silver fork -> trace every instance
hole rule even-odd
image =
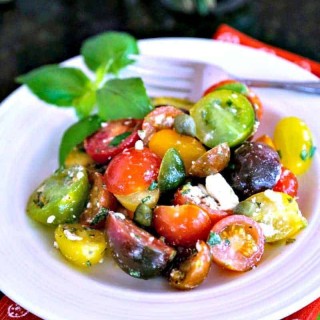
[[[136,62],[129,66],[127,71],[133,75],[140,76],[143,80],[149,95],[154,97],[159,96],[163,96],[181,98],[185,98],[196,102],[202,95],[204,91],[211,85],[225,79],[235,79],[251,87],[270,88],[275,88],[291,90],[316,94],[320,94],[320,81],[279,81],[256,79],[245,79],[233,76],[220,67],[213,64],[168,57],[160,57],[148,55],[131,55],[130,57]]]

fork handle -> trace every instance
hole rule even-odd
[[[316,94],[320,94],[320,81],[310,81],[306,82],[292,81],[281,81],[265,80],[245,79],[241,79],[242,83],[243,82],[249,86],[253,87],[268,88],[276,88],[292,90]]]

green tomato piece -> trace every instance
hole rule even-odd
[[[201,98],[190,111],[190,113],[196,124],[196,136],[201,142],[210,148],[225,142],[231,147],[241,144],[243,142],[252,135],[255,125],[255,112],[249,100],[242,94],[229,90],[217,90]]]
[[[76,265],[85,267],[89,267],[102,261],[106,248],[106,240],[103,232],[98,230],[91,229],[87,227],[82,226],[79,224],[64,224],[58,226],[55,231],[55,239],[57,246],[64,257],[71,262]]]
[[[160,191],[168,191],[176,188],[183,183],[186,176],[184,163],[178,151],[173,148],[169,148],[166,152],[162,160],[159,172],[158,179],[158,184]]]
[[[63,223],[72,222],[76,221],[84,208],[89,192],[89,182],[86,169],[83,166],[77,165],[67,168],[60,168],[52,175],[42,182],[40,186],[33,192],[28,201],[27,206],[27,214],[33,219],[41,223],[49,225],[55,225]]]
[[[258,193],[239,203],[234,210],[235,214],[245,215],[253,219],[260,224],[267,242],[273,242],[281,240],[285,240],[293,236],[302,229],[307,226],[307,220],[302,215],[295,199],[287,194],[270,190],[266,190],[266,191]]]

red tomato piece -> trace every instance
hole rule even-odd
[[[105,163],[111,159],[112,157],[121,152],[126,148],[133,147],[135,143],[139,138],[138,134],[138,130],[140,129],[142,124],[142,120],[128,119],[119,120],[113,121],[108,122],[103,126],[95,133],[89,137],[84,141],[84,147],[86,151],[91,157],[95,161],[98,163]]]
[[[294,173],[290,170],[282,166],[281,168],[281,172],[279,180],[273,188],[274,191],[282,192],[287,194],[293,197],[296,197],[298,192],[298,182],[297,178]]]
[[[236,271],[246,271],[255,267],[262,257],[264,250],[264,238],[262,229],[257,222],[250,218],[242,215],[230,215],[230,216],[223,218],[212,227],[207,243],[211,246],[211,252],[213,261],[219,265],[225,268]]]
[[[217,208],[210,207],[207,200],[209,196],[208,196],[201,198],[200,197],[196,199],[194,197],[190,197],[188,193],[184,193],[182,189],[179,189],[175,192],[174,197],[174,204],[176,205],[193,204],[198,206],[207,213],[211,220],[213,224],[217,222],[230,214],[230,212],[224,211]]]
[[[89,175],[90,181],[92,185],[87,206],[80,216],[80,222],[82,225],[86,225],[92,228],[103,228],[107,214],[109,210],[115,210],[118,204],[116,199],[114,195],[107,190],[103,180],[102,174],[95,172],[90,172]]]
[[[166,242],[172,245],[187,247],[194,246],[198,240],[204,240],[208,237],[212,224],[212,223],[207,213],[199,207],[195,205],[187,204],[188,205],[168,206],[159,206],[154,209],[153,224],[157,233],[165,238]]]
[[[105,178],[107,189],[112,193],[116,195],[128,195],[140,191],[147,190],[148,188],[157,178],[161,162],[161,158],[159,157],[148,148],[138,149],[134,148],[130,148],[115,156],[110,162],[105,173]]]
[[[184,113],[179,109],[170,105],[166,106],[161,106],[156,108],[147,115],[144,120],[142,126],[142,130],[144,131],[145,137],[144,139],[145,143],[149,141],[150,137],[157,131],[164,129],[169,129],[173,127],[174,122],[174,118],[178,115]]]
[[[241,93],[247,97],[247,98],[251,103],[255,111],[256,117],[260,122],[263,114],[263,106],[261,101],[257,95],[249,88],[244,84],[243,85],[243,90],[239,90],[239,93]],[[225,88],[226,89],[233,84],[237,84],[237,83],[241,84],[237,81],[232,79],[228,79],[219,82],[209,87],[204,93],[204,95],[206,95],[211,92],[221,89]]]

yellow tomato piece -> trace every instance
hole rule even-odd
[[[57,246],[64,257],[71,262],[76,265],[84,267],[86,266],[88,267],[95,264],[99,263],[103,258],[106,247],[106,240],[103,232],[98,230],[91,229],[83,226],[79,224],[60,224],[55,231],[55,239]]]
[[[179,134],[173,130],[169,129],[165,129],[157,132],[151,137],[149,144],[149,148],[156,154],[162,158],[168,149],[175,148],[179,153],[185,166],[187,172],[191,166],[192,162],[196,160],[206,152],[205,147],[196,139],[192,137],[184,135]]]
[[[302,229],[307,226],[307,220],[303,216],[295,199],[287,194],[280,192],[276,192],[272,190],[266,190],[266,191],[255,194],[238,204],[234,211],[237,214],[241,214],[246,215],[258,222],[262,229],[266,240],[266,242],[273,242],[288,239],[295,235]]]
[[[280,120],[275,127],[274,136],[274,142],[276,149],[278,152],[283,166],[287,168],[297,175],[300,175],[304,173],[310,168],[315,151],[315,147],[313,143],[312,133],[306,124],[300,119],[296,117],[287,117]]]

